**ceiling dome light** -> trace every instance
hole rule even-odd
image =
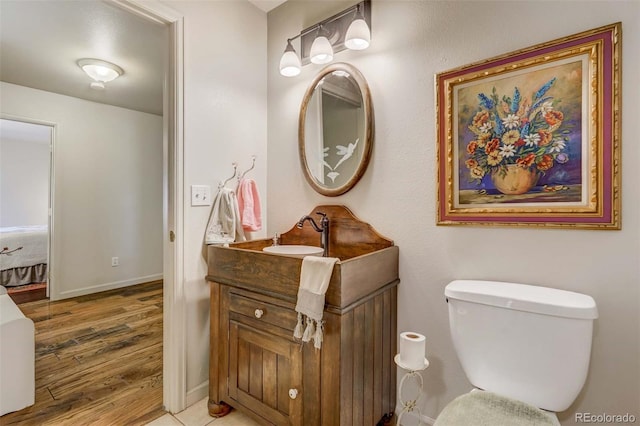
[[[363,16],[359,5],[358,5],[354,19],[347,30],[344,43],[347,48],[353,50],[363,50],[369,47],[371,36],[370,30]]]
[[[104,88],[104,83],[112,81],[124,73],[123,69],[116,65],[108,62],[96,59],[80,59],[77,63],[89,77],[99,83],[102,83],[102,88]]]
[[[279,68],[280,74],[286,77],[293,77],[299,75],[301,71],[301,61],[291,43],[291,41],[289,38],[287,46],[281,58]]]
[[[318,33],[312,44],[310,51],[310,61],[315,64],[325,64],[331,62],[333,59],[333,49],[331,44],[328,39],[323,33],[323,29],[322,24],[319,28]]]

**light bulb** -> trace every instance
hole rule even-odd
[[[353,50],[363,50],[369,47],[371,35],[370,30],[358,6],[355,17],[348,29],[345,36],[345,41],[344,43],[347,48]]]
[[[310,52],[310,59],[312,63],[317,64],[325,64],[331,62],[333,59],[333,49],[331,44],[325,35],[318,35],[312,44]]]
[[[281,75],[288,77],[291,77],[299,75],[301,71],[301,62],[292,45],[289,39],[287,46],[280,61],[279,68]]]

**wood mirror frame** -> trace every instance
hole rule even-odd
[[[374,137],[374,128],[373,109],[369,87],[363,75],[354,66],[344,63],[333,63],[322,69],[312,81],[305,94],[300,108],[298,132],[298,143],[300,163],[306,179],[310,186],[317,192],[326,196],[337,196],[345,193],[355,186],[364,174],[370,160]],[[343,143],[342,148],[349,145],[348,150],[358,149],[360,158],[354,166],[353,174],[347,175],[346,181],[332,185],[327,185],[315,178],[308,161],[305,135],[307,123],[307,115],[311,100],[319,84],[329,75],[335,75],[334,72],[343,72],[345,77],[351,77],[352,82],[359,88],[361,99],[361,104],[363,108],[362,139],[361,148],[357,147],[358,138],[355,142],[356,147],[344,141],[339,141],[336,145]],[[324,171],[325,165],[335,172],[324,160],[323,164],[315,165]],[[337,168],[343,160],[341,160],[333,167]]]

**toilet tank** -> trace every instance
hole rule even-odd
[[[469,380],[475,387],[519,400],[543,409],[556,412],[564,411],[571,405],[581,390],[587,377],[592,341],[593,321],[598,315],[595,302],[590,296],[556,289],[520,284],[488,281],[458,280],[448,284],[444,290],[448,304],[451,336],[462,366]]]

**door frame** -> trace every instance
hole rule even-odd
[[[169,51],[163,95],[163,248],[163,403],[166,410],[172,413],[181,412],[186,406],[186,304],[184,286],[184,119],[184,15],[159,2],[151,2],[143,0],[107,0],[112,4],[143,18],[168,27],[169,33]]]

